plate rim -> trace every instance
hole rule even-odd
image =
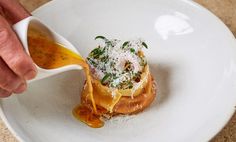
[[[231,32],[231,35],[234,39],[235,37],[227,25],[226,27],[226,25],[222,20],[209,10],[198,3],[192,0],[180,0],[178,1],[186,3],[205,12],[206,12],[215,18],[217,21],[218,22],[224,25],[225,29],[227,29],[230,34]],[[2,107],[2,105],[3,99],[0,99],[0,118],[1,118],[3,122],[14,137],[20,142],[26,142],[15,130],[10,123],[7,118]],[[224,124],[217,128],[213,128],[216,130],[214,131],[210,131],[208,135],[207,141],[209,141],[213,139],[226,125],[229,122],[236,111],[236,106],[235,108],[236,103],[236,99],[235,101],[235,104],[233,105],[231,110],[228,110],[232,112],[231,113],[225,116],[224,120]],[[50,1],[42,5],[31,12],[32,16],[33,15],[39,12],[43,9],[51,5],[52,5],[58,1],[62,1],[60,0],[52,0],[54,1]],[[207,140],[203,138],[202,136],[200,140]],[[235,43],[236,43],[236,39],[235,39]]]

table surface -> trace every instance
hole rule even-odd
[[[236,0],[194,0],[205,7],[211,11],[221,19],[230,29],[233,33],[236,38]],[[236,142],[236,112],[231,119],[221,132],[216,135],[211,141],[212,142]],[[3,123],[1,119],[0,120],[0,142],[18,142],[11,133],[6,127]],[[32,11],[38,7],[46,3],[51,0],[19,0],[22,4],[27,10]]]

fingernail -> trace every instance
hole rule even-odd
[[[18,88],[13,91],[13,92],[19,94],[17,93],[21,93],[25,91],[27,87],[26,83],[22,83]]]
[[[36,76],[37,72],[33,70],[32,70],[28,72],[24,75],[24,76],[26,80],[30,80],[34,78]]]

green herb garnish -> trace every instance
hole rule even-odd
[[[129,43],[129,41],[127,41],[123,43],[122,48],[123,50]]]
[[[109,59],[109,56],[107,55],[102,57],[101,56],[101,60],[100,58],[101,62],[103,62],[107,63]]]
[[[99,36],[95,37],[95,40],[99,39],[108,40],[103,36]]]
[[[144,42],[142,42],[142,44],[147,50],[148,48],[148,47],[146,43]]]
[[[105,51],[106,50],[102,50],[99,46],[98,48],[95,48],[95,49],[91,51],[90,56],[91,56],[95,59],[99,58],[101,54],[102,55]]]
[[[135,53],[135,49],[134,48],[130,48],[130,52],[133,53]]]
[[[133,62],[128,59],[125,59],[124,60],[126,60],[124,66],[123,64],[123,59],[122,59],[120,59],[119,55],[120,54],[130,54],[134,57],[138,59],[137,60],[141,69],[147,65],[147,62],[145,57],[139,48],[148,48],[147,44],[143,41],[142,40],[132,41],[134,40],[128,41],[123,41],[115,39],[107,39],[106,37],[102,36],[98,36],[94,38],[96,39],[94,40],[101,40],[104,44],[100,45],[96,48],[90,52],[88,59],[87,57],[87,61],[91,66],[91,68],[94,68],[101,71],[104,75],[98,78],[103,85],[114,88],[123,89],[129,89],[133,88],[134,84],[140,82],[141,78],[141,71],[138,71],[134,70],[135,67]],[[112,51],[117,51],[119,53],[114,55]],[[118,66],[120,62],[121,60],[123,67]]]
[[[91,65],[93,65],[95,68],[97,65],[97,63],[90,58],[87,58],[87,59]]]
[[[107,83],[107,82],[111,76],[111,75],[112,74],[108,73],[102,78],[101,82],[103,85]]]

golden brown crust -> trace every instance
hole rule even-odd
[[[144,87],[141,94],[137,96],[134,96],[133,98],[125,96],[122,96],[116,105],[114,106],[113,111],[111,114],[107,109],[100,107],[102,106],[97,106],[98,110],[98,113],[102,115],[105,114],[111,116],[117,115],[120,114],[134,114],[142,111],[150,105],[153,101],[156,96],[156,85],[154,80],[152,76],[150,74],[149,77],[147,86]],[[85,99],[87,98],[83,95],[82,94],[81,101],[82,99],[82,104],[87,106],[91,108],[92,110],[91,101],[87,99]],[[148,87],[150,84],[151,88]],[[150,89],[152,90],[147,90]]]
[[[137,113],[144,110],[146,108],[152,103],[156,95],[156,85],[153,79],[153,77],[152,76],[149,83],[152,85],[150,93],[147,93],[147,87],[143,88],[143,92],[139,95],[135,97],[131,98],[132,97],[124,97],[126,96],[121,97],[118,103],[114,106],[113,111],[116,114],[132,114]]]

